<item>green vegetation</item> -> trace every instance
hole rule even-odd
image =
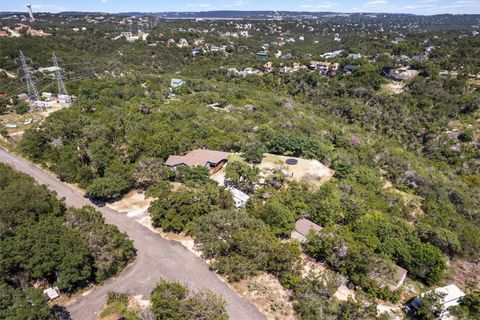
[[[162,280],[156,285],[150,296],[151,308],[156,320],[194,320],[198,319],[211,320],[227,320],[228,316],[225,307],[225,301],[208,289],[201,290],[195,293],[189,295],[189,290],[179,283]]]
[[[249,275],[255,275],[262,271],[271,273],[280,277],[284,282],[288,282],[295,272],[300,252],[298,245],[294,243],[282,243],[261,220],[256,219],[243,212],[224,210],[226,211],[214,211],[197,219],[193,225],[191,233],[195,238],[198,246],[206,258],[215,260],[213,267],[220,273],[225,274],[230,281],[238,281]]]
[[[14,171],[8,166],[0,164],[0,286],[1,294],[0,313],[3,319],[31,318],[28,314],[38,314],[38,319],[43,319],[41,315],[51,315],[41,293],[32,287],[33,283],[38,281],[46,285],[56,286],[63,292],[69,293],[85,287],[91,283],[99,283],[116,274],[136,255],[131,241],[114,226],[105,224],[102,215],[91,207],[85,207],[80,209],[66,208],[63,202],[59,200],[44,186],[39,186],[28,176]],[[22,307],[13,307],[18,304]]]

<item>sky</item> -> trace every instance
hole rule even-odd
[[[55,0],[42,0],[38,2],[31,1],[33,10],[38,12],[83,11],[108,12],[112,13],[137,11],[144,12],[229,10],[275,10],[331,12],[375,12],[429,14],[449,13],[456,14],[466,13],[473,14],[480,14],[480,0],[362,0],[358,1],[344,0],[329,0],[325,1],[309,0],[129,0],[79,0],[75,1]],[[11,0],[0,0],[0,11],[24,11],[27,1]]]

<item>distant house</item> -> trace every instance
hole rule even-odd
[[[238,209],[239,208],[245,207],[246,204],[250,197],[246,194],[240,190],[232,187],[228,188],[228,189],[232,194],[232,195],[234,202],[234,207]]]
[[[131,38],[133,36],[132,32],[121,32],[120,35],[120,37]]]
[[[464,297],[465,297],[465,293],[459,288],[456,285],[452,284],[445,287],[438,288],[434,290],[434,293],[440,297],[441,310],[431,310],[437,315],[437,319],[449,319],[450,311],[451,308],[459,305]],[[421,307],[422,303],[422,297],[433,292],[429,291],[430,292],[423,293],[419,296],[413,299],[405,308],[407,312],[411,314],[415,314],[417,310]]]
[[[271,61],[266,62],[263,66],[262,69],[262,70],[267,73],[268,73],[272,72],[273,68],[273,65]]]
[[[175,79],[171,79],[171,83],[170,84],[171,88],[176,88],[186,84],[187,83],[183,80],[181,79],[177,79],[173,78]]]
[[[333,58],[334,58],[340,55],[343,51],[344,50],[336,50],[338,51],[329,52],[322,54],[321,57],[326,59]]]
[[[353,73],[358,67],[358,65],[354,65],[348,64],[350,65],[346,65],[343,69],[343,73],[347,75],[349,75]]]
[[[358,59],[362,58],[362,55],[359,53],[350,53],[352,54],[348,54],[347,58],[355,60]]]
[[[413,79],[417,76],[418,72],[418,70],[411,69],[407,67],[397,68],[389,67],[387,67],[382,69],[382,74],[386,77],[391,80],[398,81],[408,81]]]
[[[268,57],[268,53],[264,51],[260,52],[258,52],[257,55],[257,57],[263,60],[266,60]]]
[[[212,52],[226,52],[226,46],[223,46],[211,45],[210,50]]]
[[[177,44],[177,47],[181,48],[188,47],[188,45],[189,45],[187,40],[183,38],[181,38]]]
[[[307,239],[307,235],[309,234],[310,230],[312,230],[316,233],[320,232],[320,231],[324,228],[320,226],[309,220],[305,219],[299,219],[295,224],[295,229],[291,234],[291,238],[300,240],[300,242],[305,242]]]
[[[209,150],[201,149],[190,151],[190,152],[183,156],[179,156],[173,155],[168,158],[165,164],[170,167],[174,168],[183,165],[191,167],[196,166],[200,166],[208,169],[210,175],[220,170],[225,164],[228,160],[229,153],[220,151]]]

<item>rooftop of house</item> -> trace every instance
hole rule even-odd
[[[295,231],[304,236],[307,236],[310,230],[317,232],[321,231],[324,228],[320,226],[307,219],[299,219],[295,224]]]
[[[220,151],[200,149],[189,151],[186,155],[180,156],[173,155],[168,158],[165,164],[168,166],[186,165],[189,166],[205,166],[208,162],[216,164],[224,160],[228,159],[229,153]]]

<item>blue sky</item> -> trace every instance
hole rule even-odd
[[[42,0],[38,2],[31,1],[34,11],[47,11],[52,12],[67,11],[90,11],[113,12],[140,11],[150,12],[171,11],[198,11],[221,10],[277,10],[310,11],[359,12],[383,12],[429,14],[448,13],[480,13],[480,0],[366,0],[354,1],[328,0],[324,1],[310,0],[128,0],[78,0],[74,1],[56,0]],[[0,0],[0,11],[19,11],[24,10],[26,1],[12,0]]]

